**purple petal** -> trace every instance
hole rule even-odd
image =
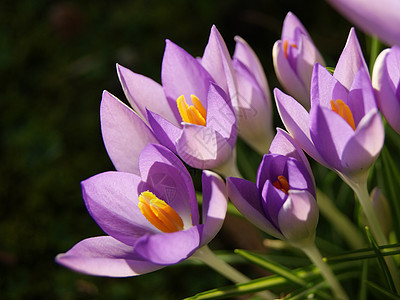
[[[306,107],[310,107],[310,95],[307,89],[295,71],[291,66],[288,60],[285,55],[285,52],[283,48],[282,42],[280,40],[274,43],[273,50],[273,62],[276,75],[279,81],[286,91],[293,96]]]
[[[368,68],[364,59],[361,48],[356,35],[354,28],[351,28],[345,47],[341,54],[335,69],[333,76],[345,87],[349,90],[356,74],[361,67],[368,71]]]
[[[265,232],[275,237],[280,238],[284,238],[281,234],[272,224],[265,216],[260,204],[259,192],[255,184],[249,181],[243,179],[228,177],[227,182],[228,194],[231,201],[241,214],[256,226]]]
[[[287,130],[294,139],[299,146],[312,157],[320,163],[324,165],[324,161],[315,148],[313,141],[311,139],[309,125],[310,127],[310,121],[308,112],[304,108],[301,104],[291,97],[285,94],[278,89],[274,89],[274,94],[279,114]]]
[[[290,186],[290,190],[306,190],[312,194],[315,198],[315,190],[313,176],[301,162],[293,158],[289,158],[287,162],[287,179]]]
[[[162,82],[166,96],[171,106],[176,107],[177,109],[176,101],[182,94],[188,102],[192,94],[198,97],[203,104],[204,104],[207,97],[209,85],[213,80],[207,71],[201,66],[199,62],[190,55],[184,50],[175,44],[168,40],[166,40],[166,45],[162,65]],[[179,116],[177,118],[179,121]]]
[[[306,191],[289,191],[289,196],[279,212],[278,218],[279,220],[279,226],[283,234],[288,241],[297,245],[306,245],[314,241],[316,227],[318,222],[319,214],[318,208],[314,197]]]
[[[137,187],[141,181],[140,177],[133,174],[120,172],[105,172],[94,176],[82,182],[82,192],[85,204],[91,216],[96,222],[107,234],[124,243],[132,246],[136,241],[138,236],[142,236],[148,232],[159,232],[142,214],[138,206],[138,198]]]
[[[270,91],[266,76],[263,68],[256,54],[253,50],[248,44],[245,40],[238,36],[235,37],[236,44],[235,51],[233,56],[234,60],[236,60],[243,64],[249,70],[251,70],[253,75],[261,89],[263,94],[267,97],[270,95]],[[270,99],[266,99],[268,100],[270,106]]]
[[[272,137],[272,125],[271,106],[269,92],[265,96],[258,83],[253,75],[245,65],[238,60],[234,60],[233,62],[238,83],[238,107],[235,108],[236,112],[238,126],[240,135],[243,139],[260,153],[266,153],[268,149],[268,144]]]
[[[200,239],[203,227],[202,225],[196,225],[186,230],[169,233],[163,233],[150,235],[150,234],[144,236],[139,239],[134,248],[134,252],[145,260],[155,264],[164,265],[170,265],[178,263],[186,259],[196,251],[200,245]]]
[[[379,108],[387,121],[399,134],[400,132],[400,94],[396,95],[396,88],[398,89],[397,94],[400,90],[400,48],[396,46],[391,49],[384,50],[378,57],[375,62],[372,79],[372,83],[376,91],[377,101]]]
[[[140,171],[142,178],[147,184],[141,189],[149,189],[158,197],[170,205],[180,216],[184,222],[185,227],[190,225],[199,223],[199,217],[198,206],[192,179],[189,173],[179,158],[166,148],[160,145],[150,144],[141,152],[139,160]]]
[[[274,225],[277,230],[280,230],[278,220],[278,214],[282,206],[285,202],[288,196],[282,191],[273,186],[270,180],[267,180],[264,185],[262,189],[261,196],[261,203],[264,212],[268,220]]]
[[[207,107],[206,127],[211,129],[219,133],[222,137],[226,139],[227,143],[232,147],[234,147],[236,140],[237,134],[236,121],[236,117],[231,103],[222,89],[218,86],[212,83],[209,88],[207,99]]]
[[[182,133],[182,129],[176,126],[165,119],[161,116],[157,114],[147,110],[147,119],[152,130],[153,130],[154,134],[160,142],[163,145],[170,149],[171,151],[176,152],[175,142],[179,138]]]
[[[203,171],[202,178],[203,206],[202,204],[202,218],[204,226],[201,239],[201,245],[208,244],[215,236],[219,231],[223,224],[225,217],[227,209],[228,199],[226,187],[224,181],[217,174],[210,171]]]
[[[146,117],[146,109],[161,115],[170,122],[177,126],[179,124],[176,117],[177,110],[176,106],[173,112],[170,107],[164,94],[163,87],[151,79],[142,75],[135,73],[128,69],[117,64],[117,70],[119,78],[125,94],[130,104],[144,120]]]
[[[383,0],[379,1],[371,0],[365,0],[361,1],[357,0],[329,0],[328,2],[352,22],[371,35],[380,37],[379,39],[390,45],[400,44],[400,31],[398,30],[400,27],[400,17],[399,13],[400,9],[400,2],[397,0]]]
[[[312,75],[311,88],[311,106],[320,105],[324,107],[331,108],[330,100],[336,100],[340,99],[347,104],[348,92],[344,86],[334,77],[331,75],[327,69],[319,64],[315,64]]]
[[[365,70],[361,68],[357,74],[356,74],[348,96],[348,105],[352,113],[355,122],[355,126],[357,127],[362,118],[370,111],[377,108],[376,101],[374,93],[369,75]]]
[[[209,40],[204,52],[201,62],[202,65],[209,73],[214,79],[215,81],[225,92],[234,102],[234,98],[237,94],[236,79],[231,60],[228,50],[224,41],[221,35],[218,31],[214,24],[210,33]]]
[[[178,155],[189,165],[195,168],[202,169],[213,169],[219,166],[228,160],[232,154],[233,149],[226,139],[218,132],[213,129],[213,128],[190,124],[185,123],[184,126],[183,133],[177,142],[176,147]]]
[[[277,154],[289,157],[292,157],[299,161],[303,163],[303,164],[307,169],[310,175],[312,173],[311,168],[308,160],[302,150],[295,142],[291,136],[286,132],[279,128],[277,128],[277,132],[272,142],[269,150],[269,154]]]
[[[115,167],[118,171],[129,172],[139,175],[138,164],[138,160],[139,154],[148,143],[158,143],[152,132],[142,119],[132,110],[108,92],[104,90],[101,104],[100,113],[101,125],[103,140],[109,156]]]
[[[375,162],[383,146],[385,133],[381,118],[379,113],[376,109],[370,111],[361,121],[354,135],[347,143],[343,151],[342,162],[343,173],[351,173],[366,170]]]
[[[77,244],[64,254],[59,254],[56,258],[56,262],[66,267],[85,274],[98,276],[121,277],[135,276],[151,272],[159,269],[163,267],[143,260],[133,253],[133,248],[114,239],[108,236],[101,236],[83,240]]]
[[[316,105],[311,110],[310,114],[311,124],[310,129],[313,142],[318,152],[328,164],[330,168],[341,170],[341,159],[344,148],[349,140],[354,134],[352,127],[337,113],[327,108]]]
[[[308,32],[307,31],[303,25],[299,20],[292,12],[288,12],[284,20],[284,22],[282,28],[282,35],[281,33],[282,40],[288,39],[289,40],[294,40],[295,36],[295,29],[299,29],[303,35],[309,36]]]
[[[264,155],[262,160],[258,168],[257,173],[257,178],[256,182],[257,188],[261,190],[265,184],[266,180],[277,180],[278,176],[282,175],[286,177],[287,173],[286,163],[288,158],[285,156],[280,155],[268,154],[269,155]]]

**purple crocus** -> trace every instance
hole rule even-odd
[[[125,169],[135,167],[134,158],[148,141],[152,142],[157,141],[179,155],[188,165],[201,169],[216,169],[227,163],[232,156],[237,136],[236,119],[229,95],[236,94],[236,83],[227,50],[222,38],[214,26],[205,53],[201,61],[194,58],[181,48],[167,39],[163,60],[161,73],[162,85],[142,75],[135,73],[117,64],[118,74],[125,94],[130,104],[137,114],[130,110],[117,99],[106,92],[103,95],[101,118],[104,143],[111,159],[118,170]],[[146,137],[144,141],[138,141],[141,136],[141,130]],[[208,70],[203,66],[212,63],[213,67]],[[118,133],[119,139],[115,138],[114,132]],[[120,140],[127,142],[125,146]],[[107,107],[113,107],[112,111]],[[134,134],[129,128],[133,128]],[[120,117],[125,121],[120,121]]]
[[[289,12],[284,21],[282,30],[281,39],[276,42],[273,47],[273,60],[275,71],[279,81],[287,92],[295,98],[304,106],[308,109],[310,106],[310,85],[313,66],[317,62],[322,65],[326,65],[321,55],[315,46],[310,36],[305,28],[299,20],[293,13]]]
[[[105,172],[92,177],[82,182],[83,197],[87,208],[92,217],[107,235],[85,239],[77,244],[66,253],[58,255],[56,259],[58,263],[79,272],[92,275],[116,277],[134,276],[150,272],[166,266],[178,263],[190,257],[196,250],[205,245],[216,235],[222,225],[227,210],[227,198],[225,184],[219,176],[210,171],[204,171],[202,176],[203,196],[202,224],[199,223],[199,214],[195,191],[190,175],[180,160],[164,146],[148,144],[139,156],[139,174],[120,172]]]
[[[237,107],[234,107],[236,112],[239,131],[239,135],[254,149],[261,154],[267,153],[268,149],[273,137],[272,128],[272,113],[270,92],[267,80],[262,66],[257,56],[253,50],[243,38],[235,36],[236,44],[232,62],[237,81]]]
[[[385,118],[395,131],[400,134],[400,117],[399,119],[400,111],[400,46],[396,45],[389,49],[382,51],[375,62],[372,75],[372,83],[375,90],[378,106]]]
[[[327,0],[331,5],[357,26],[371,35],[377,36],[381,40],[389,45],[400,44],[400,1],[396,0],[382,0],[378,1],[374,0]]]
[[[228,195],[235,206],[248,220],[265,232],[279,239],[286,240],[296,246],[307,246],[314,243],[315,231],[318,220],[318,209],[315,198],[315,190],[314,181],[309,164],[303,152],[295,143],[291,136],[279,128],[277,133],[271,145],[269,153],[264,156],[258,170],[256,184],[243,179],[231,177],[227,178]]]
[[[311,84],[311,109],[309,113],[293,98],[276,89],[274,92],[279,113],[286,128],[300,146],[312,157],[319,162],[343,175],[353,178],[366,173],[378,156],[384,141],[384,130],[381,118],[377,108],[369,74],[354,29],[351,29],[346,45],[340,57],[334,72],[333,76],[322,66],[318,64],[314,65]]]

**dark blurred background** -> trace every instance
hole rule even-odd
[[[323,1],[228,0],[224,1],[199,0],[195,1],[162,0],[100,1],[67,1],[22,0],[18,1],[2,1],[0,5],[0,128],[1,132],[0,199],[0,299],[178,299],[208,289],[229,284],[227,280],[205,267],[192,265],[176,266],[138,277],[122,279],[100,278],[81,275],[55,264],[54,258],[58,253],[65,252],[81,239],[103,234],[87,212],[80,194],[80,181],[97,173],[113,169],[102,142],[99,118],[100,93],[105,89],[125,101],[115,70],[117,62],[137,72],[159,81],[165,38],[171,39],[194,56],[201,56],[208,39],[211,26],[215,24],[223,36],[231,53],[234,49],[234,35],[241,35],[254,48],[264,66],[271,88],[279,86],[273,70],[271,53],[273,44],[280,36],[282,23],[287,12],[291,11],[297,15],[308,30],[329,65],[333,66],[345,43],[350,25]],[[260,247],[257,241],[248,241],[233,233],[237,231],[230,218],[212,247],[227,250]]]

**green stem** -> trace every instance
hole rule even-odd
[[[330,221],[333,226],[336,227],[336,231],[343,236],[349,245],[354,249],[358,249],[362,248],[365,244],[364,240],[360,232],[353,224],[332,202],[328,196],[321,191],[322,190],[317,189],[317,203],[319,208],[321,212],[328,221]]]
[[[330,286],[334,294],[337,299],[345,300],[349,299],[339,282],[328,265],[324,261],[320,253],[315,244],[308,245],[310,246],[300,248],[304,251],[304,252],[316,266],[320,271],[322,275]]]
[[[369,68],[371,73],[372,73],[373,67],[376,59],[379,54],[380,47],[380,43],[379,39],[375,36],[370,36],[370,53]]]
[[[356,195],[360,203],[366,217],[368,221],[369,226],[375,239],[379,246],[386,245],[389,243],[381,227],[371,202],[367,186],[367,182],[368,172],[359,177],[351,178],[343,174],[339,173],[339,176],[352,188]],[[400,293],[400,278],[398,270],[395,262],[392,257],[384,257],[398,293]]]
[[[211,251],[207,245],[199,249],[193,254],[191,258],[197,259],[201,261],[225,277],[233,282],[238,283],[244,283],[250,281],[250,279],[225,262],[219,258]],[[272,293],[268,291],[264,291],[257,294],[261,296],[265,299],[270,300],[275,299],[278,297]]]

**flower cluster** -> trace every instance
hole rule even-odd
[[[383,51],[376,60],[371,78],[354,27],[350,33],[332,74],[325,66],[325,62],[306,29],[296,16],[289,12],[284,20],[281,39],[273,45],[273,61],[276,74],[285,92],[276,87],[273,92],[280,117],[287,131],[278,128],[274,136],[272,132],[272,110],[269,86],[262,66],[255,53],[243,38],[237,36],[235,50],[232,58],[221,35],[214,25],[202,57],[196,58],[167,39],[161,70],[161,84],[117,64],[117,73],[130,108],[108,92],[103,92],[100,114],[104,144],[116,170],[96,175],[82,182],[82,192],[86,207],[92,217],[107,235],[83,240],[67,252],[57,256],[57,262],[74,270],[93,275],[120,277],[139,275],[194,257],[202,260],[235,282],[246,282],[246,277],[210,256],[207,245],[216,235],[223,224],[229,199],[242,215],[264,232],[302,250],[319,269],[338,299],[348,299],[346,293],[322,258],[314,243],[319,216],[317,189],[312,170],[303,150],[318,163],[336,172],[355,192],[376,242],[381,246],[387,244],[392,227],[389,205],[378,188],[370,196],[367,189],[367,178],[384,145],[385,130],[380,111],[395,131],[400,132],[400,45]],[[241,178],[236,165],[236,142],[239,137],[262,156],[255,182]],[[398,43],[398,32],[384,26],[370,27],[371,11],[374,5],[362,7],[354,19],[369,32],[377,33],[383,40]],[[202,211],[200,215],[194,184],[186,166],[202,170]],[[385,261],[395,289],[399,292],[398,267],[390,256]],[[339,5],[346,15],[354,13],[356,1],[331,1],[333,5]],[[332,209],[341,221],[347,217]],[[385,16],[387,9],[377,10],[379,16]],[[276,296],[267,293],[260,296],[270,299]],[[227,178],[225,182],[217,173]],[[358,232],[352,227],[349,231]]]

